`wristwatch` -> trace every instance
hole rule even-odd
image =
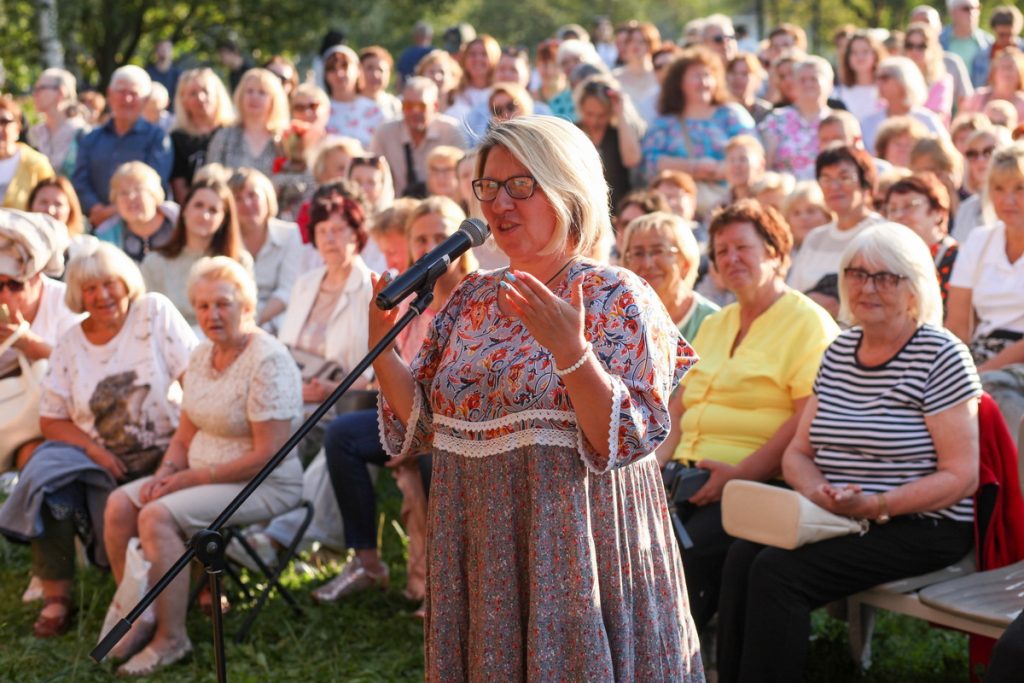
[[[885,497],[883,493],[878,493],[877,497],[879,505],[879,513],[874,522],[877,524],[887,524],[891,519]]]

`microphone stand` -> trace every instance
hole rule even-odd
[[[220,530],[240,507],[331,408],[372,363],[397,337],[414,318],[422,313],[433,300],[433,288],[437,279],[445,272],[446,267],[431,271],[420,288],[415,291],[416,297],[410,304],[409,309],[356,366],[332,393],[297,430],[280,449],[223,510],[209,527],[196,533],[191,539],[185,552],[167,571],[125,617],[115,624],[98,645],[91,651],[90,656],[97,663],[102,661],[108,653],[127,633],[135,622],[176,577],[195,557],[201,561],[209,578],[211,598],[216,679],[219,683],[225,683],[227,679],[222,618],[220,607],[220,576],[224,569],[225,543]]]

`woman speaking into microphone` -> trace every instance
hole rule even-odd
[[[428,517],[428,574],[426,612],[426,680],[431,681],[502,680],[703,681],[697,639],[690,620],[680,558],[671,536],[659,468],[653,453],[669,432],[668,396],[696,359],[651,289],[634,274],[581,257],[608,231],[607,190],[596,151],[585,135],[569,123],[550,117],[520,117],[492,127],[480,144],[473,188],[497,244],[510,259],[509,269],[467,275],[435,318],[411,368],[391,349],[373,363],[382,390],[381,421],[386,450],[392,457],[430,450],[434,458]],[[398,314],[370,308],[370,345],[380,341]]]

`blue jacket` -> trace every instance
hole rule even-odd
[[[988,82],[991,64],[992,45],[987,48],[979,51],[972,62],[970,70],[972,82],[977,86],[986,85]],[[1018,38],[1016,44],[1018,48],[1024,50],[1024,39]]]
[[[983,53],[986,60],[994,40],[993,36],[987,32],[979,28],[974,30],[971,37],[978,46],[978,52],[975,57],[974,63],[967,65],[969,69],[972,83],[976,88],[984,84],[988,74],[987,61],[985,64],[979,65],[979,69],[984,69],[984,73],[976,72],[975,65]],[[949,45],[953,37],[953,29],[951,25],[945,25],[940,34],[940,42],[944,50],[949,50]]]
[[[87,214],[98,203],[110,203],[110,179],[117,168],[124,163],[131,161],[141,161],[152,167],[161,177],[165,192],[170,197],[169,180],[173,159],[173,152],[169,136],[163,130],[140,117],[129,131],[124,136],[117,136],[112,120],[93,130],[79,139],[75,170],[72,176],[72,183],[79,197],[83,211]]]

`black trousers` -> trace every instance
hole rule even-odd
[[[962,559],[973,545],[973,524],[924,518],[900,517],[885,525],[872,525],[867,535],[842,537],[807,545],[791,551],[736,540],[729,550],[723,571],[719,615],[717,662],[720,683],[793,682],[801,679],[808,647],[811,611],[828,603],[885,582],[936,570]]]
[[[1020,681],[1024,670],[1024,612],[1010,624],[996,645],[984,679],[984,683],[1016,683]]]
[[[689,598],[691,614],[698,632],[702,633],[718,609],[722,572],[728,551],[735,539],[727,534],[722,527],[721,503],[713,503],[700,507],[687,504],[680,512],[687,531],[695,545],[689,549],[681,549],[685,576]]]

